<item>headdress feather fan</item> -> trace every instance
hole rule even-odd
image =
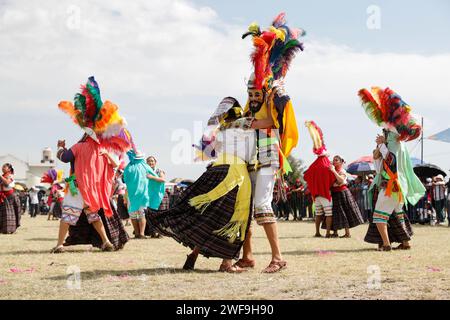
[[[60,110],[69,115],[73,121],[83,129],[91,129],[95,134],[99,143],[105,148],[119,153],[128,151],[133,145],[130,133],[125,129],[126,125],[126,121],[118,112],[118,106],[109,101],[102,102],[100,91],[98,84],[93,77],[89,77],[87,83],[81,86],[81,93],[77,93],[74,98],[74,103],[67,101],[61,101],[58,106]]]
[[[411,108],[399,95],[389,88],[383,89],[374,86],[370,91],[366,89],[361,89],[358,93],[362,103],[362,105],[370,120],[371,120],[376,124],[388,130],[395,131],[399,136],[399,141],[411,141],[417,139],[421,134],[422,128],[421,126],[411,113]]]

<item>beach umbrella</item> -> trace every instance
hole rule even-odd
[[[364,156],[354,161],[349,164],[350,165],[354,163],[358,163],[365,162],[373,163],[373,156]]]
[[[431,164],[424,164],[420,165],[417,165],[413,167],[414,171],[418,177],[427,178],[435,177],[436,176],[440,174],[446,177],[447,175],[441,168],[435,165]]]
[[[375,170],[374,164],[373,163],[364,161],[365,162],[354,162],[349,165],[348,164],[347,171],[348,173],[358,175],[362,175],[366,173],[374,172]]]

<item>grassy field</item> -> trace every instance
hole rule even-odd
[[[45,215],[34,219],[24,216],[22,220],[22,227],[14,235],[0,235],[0,299],[293,299],[297,300],[310,299],[450,299],[450,227],[416,226],[411,251],[377,252],[375,246],[362,242],[368,225],[355,228],[351,239],[313,239],[314,227],[311,222],[279,222],[281,245],[289,267],[280,273],[268,275],[260,272],[270,261],[270,250],[262,229],[255,225],[254,249],[257,265],[255,269],[242,274],[225,274],[217,272],[221,260],[199,257],[196,271],[185,272],[181,268],[189,250],[169,238],[141,240],[130,240],[121,252],[104,253],[87,246],[72,247],[65,254],[55,255],[47,253],[55,245],[59,221],[46,221]],[[72,281],[77,277],[72,274],[78,269],[80,282]]]

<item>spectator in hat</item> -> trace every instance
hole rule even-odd
[[[444,223],[445,218],[444,213],[445,204],[446,200],[445,191],[445,185],[444,178],[441,174],[435,177],[434,178],[432,184],[432,196],[434,207],[436,211],[437,217],[437,224],[439,225],[443,223]]]

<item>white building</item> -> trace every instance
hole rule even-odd
[[[8,154],[0,157],[0,165],[7,163],[11,163],[14,168],[15,172],[15,178],[16,182],[25,184],[28,188],[32,186],[41,185],[40,180],[44,173],[51,169],[56,167],[56,164],[53,158],[52,150],[48,147],[43,150],[42,155],[41,163],[29,163],[20,159],[14,155]]]

